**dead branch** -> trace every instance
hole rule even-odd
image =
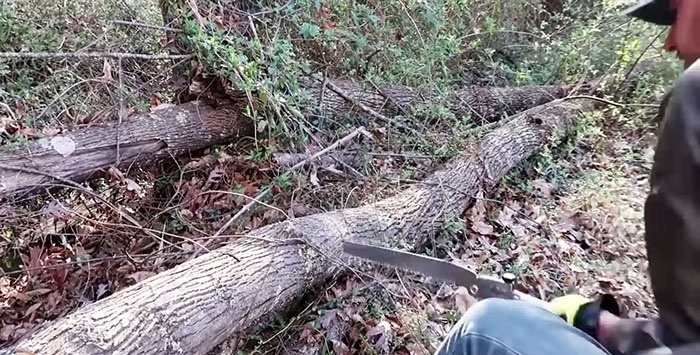
[[[117,59],[121,58],[126,59],[153,60],[163,60],[186,59],[194,58],[194,54],[165,55],[155,55],[131,53],[101,52],[59,52],[55,53],[43,52],[0,52],[0,58],[19,59],[56,59],[75,58],[79,59],[96,58],[112,58]]]

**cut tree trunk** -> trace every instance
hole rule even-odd
[[[114,123],[63,134],[59,137],[70,138],[75,144],[75,151],[64,157],[47,140],[31,141],[26,148],[12,151],[0,149],[0,200],[21,194],[28,195],[41,192],[57,183],[69,181],[78,183],[98,176],[109,166],[128,167],[137,164],[148,164],[156,161],[229,141],[234,138],[250,134],[254,131],[250,122],[242,117],[240,110],[246,100],[240,100],[229,106],[212,107],[196,101],[138,116],[119,125]],[[564,95],[566,90],[561,85],[517,88],[474,88],[462,90],[451,96],[449,107],[457,113],[459,105],[468,106],[477,111],[488,121],[497,120],[501,115],[530,108]],[[362,91],[362,87],[350,82],[334,81],[352,99],[378,111],[392,113],[385,105],[386,99],[374,90]],[[414,108],[427,103],[437,104],[436,98],[407,87],[393,86],[381,89],[400,105]],[[326,112],[338,116],[353,105],[327,88],[324,92],[323,107]],[[302,111],[307,114],[315,110],[317,106],[311,105]],[[321,93],[320,84],[310,92]],[[116,158],[119,150],[120,159]],[[241,97],[231,97],[235,100]]]
[[[0,199],[7,197],[40,192],[45,188],[58,184],[65,185],[67,181],[80,182],[99,175],[111,166],[127,168],[135,164],[146,164],[162,159],[229,141],[236,137],[250,135],[253,130],[251,122],[240,115],[240,109],[236,106],[214,108],[199,102],[191,102],[186,104],[162,109],[126,120],[120,124],[116,123],[93,127],[31,142],[24,148],[13,150],[5,150],[0,153]],[[74,144],[74,152],[69,148]]]
[[[564,85],[508,87],[474,87],[455,91],[444,97],[438,93],[399,85],[364,86],[352,81],[344,80],[330,80],[325,89],[319,81],[306,82],[304,86],[307,91],[314,98],[309,108],[320,107],[322,116],[340,116],[362,110],[341,95],[346,95],[353,101],[384,115],[390,117],[402,114],[425,116],[420,110],[437,106],[445,108],[458,118],[469,117],[476,125],[497,121],[503,118],[566,96],[569,89]],[[340,89],[341,96],[332,88]]]
[[[420,184],[410,187],[393,197],[360,207],[307,216],[268,225],[232,239],[230,244],[156,275],[83,308],[40,329],[18,343],[16,347],[38,354],[153,354],[161,353],[205,354],[218,344],[231,337],[245,337],[257,323],[286,308],[294,299],[310,289],[347,271],[348,259],[342,252],[342,240],[349,240],[414,250],[420,250],[429,239],[429,234],[445,219],[461,215],[479,191],[492,188],[511,168],[533,154],[557,134],[566,133],[576,116],[592,108],[586,102],[558,101],[522,113],[473,144],[460,156]]]

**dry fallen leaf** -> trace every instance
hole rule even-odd
[[[52,289],[46,288],[41,288],[32,290],[26,292],[26,295],[32,298],[45,295],[53,291]]]
[[[151,110],[153,112],[169,108],[176,106],[176,105],[169,103],[161,103],[156,106],[152,107]]]
[[[0,341],[7,341],[11,338],[13,333],[14,333],[16,326],[11,324],[8,324],[0,328]]]
[[[381,321],[374,327],[369,330],[366,334],[368,338],[372,339],[377,338],[374,342],[374,347],[378,350],[384,354],[390,354],[390,344],[393,337],[393,333],[390,324],[386,321]]]
[[[55,151],[64,157],[68,157],[74,152],[76,148],[76,144],[74,140],[68,137],[62,136],[56,136],[51,139],[50,142],[51,145]]]
[[[203,190],[206,190],[221,183],[221,182],[225,176],[226,172],[221,166],[218,166],[213,169],[210,172],[204,187]]]
[[[26,312],[24,313],[23,318],[26,318],[30,316],[43,305],[39,301],[28,308]]]
[[[127,277],[132,279],[137,283],[138,283],[156,274],[155,272],[147,271],[137,271],[139,272],[135,272]]]
[[[108,83],[114,80],[112,74],[112,68],[109,60],[108,59],[104,59],[103,66],[103,75],[100,79],[103,83]]]
[[[124,181],[126,183],[126,187],[128,191],[136,192],[137,193],[141,192],[142,188],[133,180],[129,178],[125,178]]]
[[[319,179],[317,175],[317,167],[314,165],[312,165],[312,168],[309,174],[309,183],[315,187],[320,187],[320,183]]]
[[[100,299],[103,295],[110,291],[109,289],[109,285],[107,284],[99,283],[98,286],[96,297],[96,299]]]
[[[537,179],[532,181],[533,186],[541,193],[543,197],[547,198],[551,197],[551,186],[548,182],[543,179]]]
[[[455,305],[462,315],[473,305],[477,302],[477,299],[470,295],[468,289],[464,287],[459,287],[455,293]]]
[[[342,340],[331,339],[333,346],[334,353],[340,355],[351,355],[352,353],[348,346],[341,341]]]
[[[471,224],[471,228],[473,231],[482,235],[493,235],[494,233],[494,227],[487,223],[482,220],[478,221],[476,221]]]
[[[428,303],[425,307],[425,312],[429,319],[437,319],[438,317],[437,311],[436,311],[434,306],[430,303]]]

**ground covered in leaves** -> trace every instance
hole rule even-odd
[[[656,126],[631,127],[618,120],[620,113],[608,111],[596,118],[598,126],[584,127],[583,137],[533,157],[506,177],[501,185],[490,196],[482,196],[464,215],[462,220],[446,224],[425,253],[469,266],[488,274],[516,273],[520,290],[543,299],[548,299],[573,291],[591,297],[603,291],[615,295],[627,317],[654,317],[656,312],[646,270],[643,218],[643,205],[648,189],[648,179],[656,138]],[[441,283],[414,273],[378,266],[369,266],[356,274],[331,284],[319,298],[310,300],[300,314],[271,325],[276,332],[260,334],[260,343],[251,353],[303,353],[428,354],[433,352],[467,307],[466,300],[452,283]],[[233,353],[223,348],[218,354]]]

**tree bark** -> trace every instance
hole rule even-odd
[[[205,354],[222,341],[234,336],[244,337],[253,325],[288,306],[294,298],[329,279],[347,271],[347,257],[342,255],[342,239],[414,250],[422,248],[432,232],[444,219],[461,215],[478,191],[491,188],[514,166],[537,151],[555,135],[566,132],[576,116],[592,108],[586,102],[558,101],[524,112],[472,145],[459,157],[421,183],[411,187],[393,197],[360,207],[313,215],[269,225],[232,239],[231,243],[145,280],[81,309],[45,327],[19,342],[17,348],[32,351],[36,354],[145,354],[164,353]]]
[[[476,87],[459,90],[452,92],[443,99],[439,93],[398,85],[387,85],[374,87],[361,85],[355,82],[347,80],[330,80],[331,83],[352,100],[388,117],[404,113],[425,116],[418,111],[422,108],[439,105],[445,108],[458,118],[469,117],[476,124],[493,122],[525,110],[566,96],[569,90],[566,86],[558,85],[542,86],[500,87]],[[353,111],[358,111],[357,107],[327,86],[324,90],[321,82],[307,82],[304,86],[307,91],[315,100],[310,104],[310,108],[320,107],[322,116],[330,115],[334,116],[343,115]]]
[[[76,145],[75,151],[64,157],[47,140],[31,141],[26,148],[12,151],[0,150],[0,199],[21,194],[29,195],[41,192],[59,181],[81,182],[94,177],[110,166],[127,167],[133,164],[147,164],[172,156],[226,142],[233,138],[252,134],[252,124],[242,117],[240,106],[233,104],[214,108],[198,100],[181,105],[138,116],[119,125],[114,123],[63,134],[58,137],[70,138]],[[458,115],[470,110],[477,113],[486,121],[498,120],[501,116],[533,107],[565,95],[566,89],[560,86],[536,86],[513,88],[471,88],[458,91],[450,96],[446,104],[451,111]],[[392,115],[396,113],[387,103],[387,99],[374,89],[363,90],[360,85],[347,81],[333,81],[350,99],[376,111]],[[414,111],[422,105],[439,104],[437,96],[403,86],[387,86],[379,90],[389,96],[394,104]],[[323,100],[319,100],[325,112],[337,116],[346,114],[354,105],[329,89],[323,90],[318,82],[316,87],[308,87],[309,92],[318,95],[323,92]],[[319,105],[309,105],[302,110],[306,114],[311,112]]]
[[[252,134],[252,123],[241,117],[239,108],[235,106],[215,108],[199,102],[190,103],[154,111],[148,114],[139,115],[120,124],[114,123],[85,129],[31,142],[24,148],[0,152],[0,199],[14,195],[35,193],[62,181],[80,182],[99,174],[112,165],[123,168],[138,164],[147,164],[172,156],[178,156],[185,153],[228,141],[235,137]],[[60,149],[69,145],[72,140],[76,150],[65,156],[59,153]],[[55,138],[65,139],[66,143],[62,143]]]

